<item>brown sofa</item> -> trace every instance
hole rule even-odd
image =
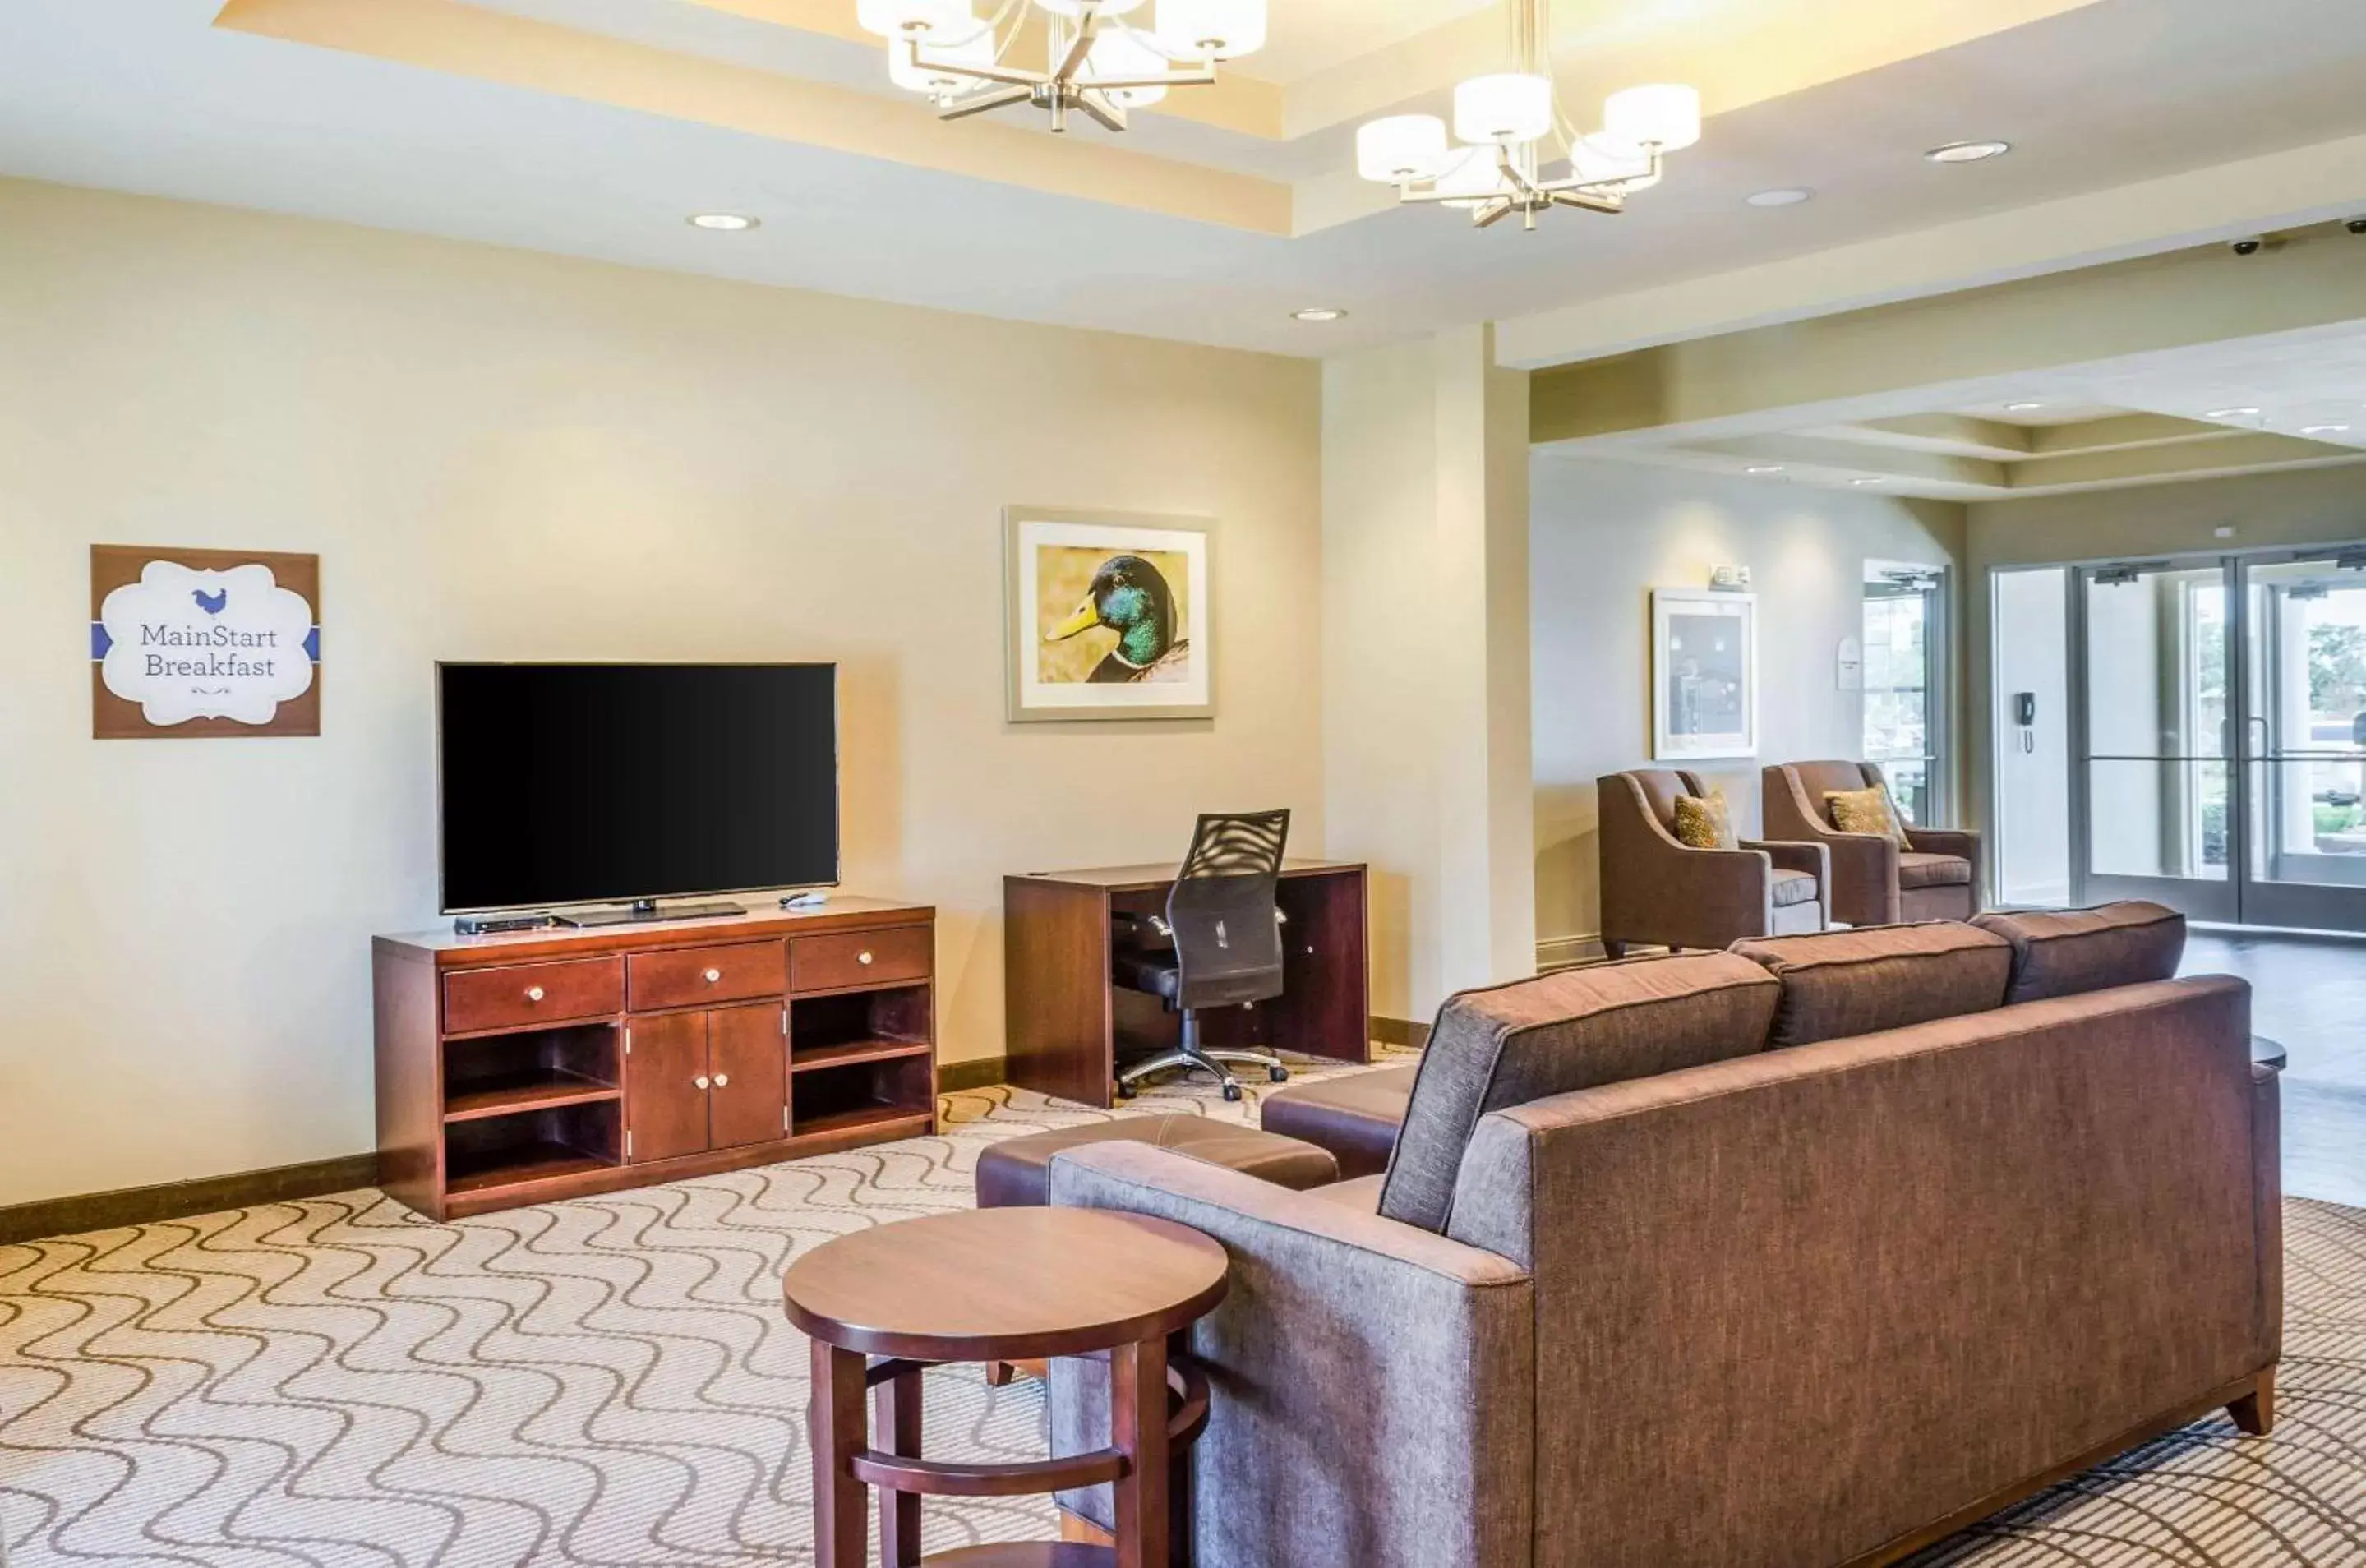
[[[1818,842],[1829,850],[1831,865],[1828,899],[1831,919],[1859,926],[1936,919],[1967,920],[1979,909],[1982,877],[1980,838],[1974,831],[1909,827],[1907,850],[1880,835],[1842,832],[1832,826],[1824,795],[1885,784],[1880,766],[1869,762],[1826,761],[1776,764],[1763,769],[1762,830],[1772,838]]]
[[[1820,842],[1744,841],[1733,850],[1697,849],[1682,843],[1674,833],[1676,798],[1708,793],[1699,778],[1689,772],[1632,771],[1597,779],[1601,941],[1611,958],[1622,957],[1630,943],[1657,944],[1675,949],[1721,949],[1742,938],[1820,931],[1828,923],[1829,850]]]
[[[2276,1081],[2249,1064],[2248,987],[2234,978],[2169,980],[2182,929],[2141,910],[2037,932],[1944,925],[1763,940],[1739,952],[1609,964],[1454,998],[1439,1014],[1387,1176],[1301,1193],[1142,1145],[1107,1144],[1061,1153],[1051,1165],[1053,1201],[1166,1215],[1219,1237],[1234,1259],[1231,1294],[1192,1334],[1214,1390],[1190,1504],[1201,1568],[1809,1568],[1892,1562],[2059,1476],[2225,1405],[2248,1431],[2270,1424],[2282,1297]],[[1050,1380],[1054,1449],[1076,1453],[1106,1439],[1105,1367],[1063,1359]],[[1105,1496],[1078,1492],[1063,1503],[1105,1522]],[[2005,999],[2042,963],[2038,999]]]

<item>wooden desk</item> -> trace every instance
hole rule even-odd
[[[1030,874],[1005,878],[1006,1029],[1008,1082],[1047,1094],[1107,1109],[1112,1102],[1116,1061],[1176,1048],[1180,1014],[1166,1011],[1156,998],[1119,987],[1112,980],[1113,918],[1163,913],[1177,866],[1166,863]],[[1284,992],[1249,1010],[1211,1010],[1200,1019],[1207,1045],[1253,1044],[1355,1063],[1370,1060],[1367,944],[1367,875],[1362,863],[1286,860],[1276,900],[1284,913]]]

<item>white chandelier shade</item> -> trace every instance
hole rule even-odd
[[[1158,0],[1155,30],[1170,53],[1185,58],[1230,59],[1261,51],[1267,40],[1267,12],[1265,0]]]
[[[1129,32],[1112,31],[1101,33],[1091,44],[1078,81],[1087,86],[1109,81],[1136,82],[1165,74],[1170,62],[1160,51]],[[1126,85],[1102,88],[1112,101],[1125,108],[1146,107],[1165,99],[1169,89],[1156,83],[1149,85]]]
[[[1471,78],[1458,85],[1454,94],[1454,129],[1456,137],[1465,143],[1509,145],[1537,141],[1549,134],[1553,127],[1554,85],[1547,76],[1520,73],[1500,73]]]
[[[1097,6],[1090,0],[1034,0],[1042,9],[1063,17],[1073,18],[1079,17],[1089,8],[1103,17],[1123,16],[1139,9],[1145,0],[1100,0]]]
[[[1550,66],[1549,0],[1508,0],[1511,70],[1470,77],[1454,89],[1450,141],[1446,119],[1428,114],[1394,115],[1369,122],[1358,131],[1358,168],[1363,178],[1397,186],[1400,200],[1471,210],[1477,226],[1487,227],[1515,212],[1533,230],[1538,213],[1558,206],[1605,213],[1621,212],[1628,197],[1661,183],[1663,155],[1695,146],[1702,133],[1701,101],[1696,89],[1678,84],[1649,84],[1620,90],[1605,100],[1601,130],[1583,134],[1571,126],[1559,103]],[[1566,173],[1544,172],[1565,160]]]
[[[980,26],[973,12],[971,0],[857,0],[857,20],[865,29],[892,39],[915,35],[925,36],[937,44],[977,30]]]
[[[972,20],[967,37],[953,34],[951,40],[932,30],[916,50],[899,44],[887,51],[889,78],[896,85],[935,97],[963,91],[969,85],[963,69],[992,65],[996,51],[991,29]]]

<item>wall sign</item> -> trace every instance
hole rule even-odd
[[[1853,636],[1844,636],[1838,644],[1835,659],[1836,690],[1842,692],[1857,692],[1863,689],[1863,649],[1859,639]]]
[[[313,736],[320,734],[319,557],[312,555],[94,546],[92,551],[92,653],[95,738]]]

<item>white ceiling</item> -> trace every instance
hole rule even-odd
[[[9,0],[0,10],[0,174],[287,212],[627,263],[1046,321],[1298,354],[1330,353],[1479,319],[1504,319],[1676,279],[1707,276],[2366,130],[2366,4],[2331,0],[2112,0],[1715,116],[1706,140],[1621,219],[1560,214],[1540,232],[1470,232],[1447,212],[1391,210],[1290,238],[1169,217],[212,27],[220,0]],[[683,49],[809,79],[859,79],[876,61],[840,40],[760,27],[682,0],[485,0],[505,9]],[[1270,144],[1175,119],[1144,119],[1138,144],[1301,179],[1310,160],[1346,163],[1348,130]],[[1327,63],[1324,31],[1360,0],[1273,0],[1279,45],[1258,66],[1276,79]],[[2016,152],[1989,164],[1936,169],[1918,156],[1927,145],[1973,135],[2011,139]],[[758,212],[765,227],[736,237],[688,230],[682,216],[704,209]],[[1387,12],[1405,28],[1474,8],[1466,0],[1414,0]],[[1630,0],[1606,8],[1674,28],[1696,0]],[[1784,209],[1752,209],[1741,197],[1774,185],[1814,187],[1816,200]],[[1292,322],[1289,311],[1312,303],[1346,306],[1351,319],[1326,328]]]

